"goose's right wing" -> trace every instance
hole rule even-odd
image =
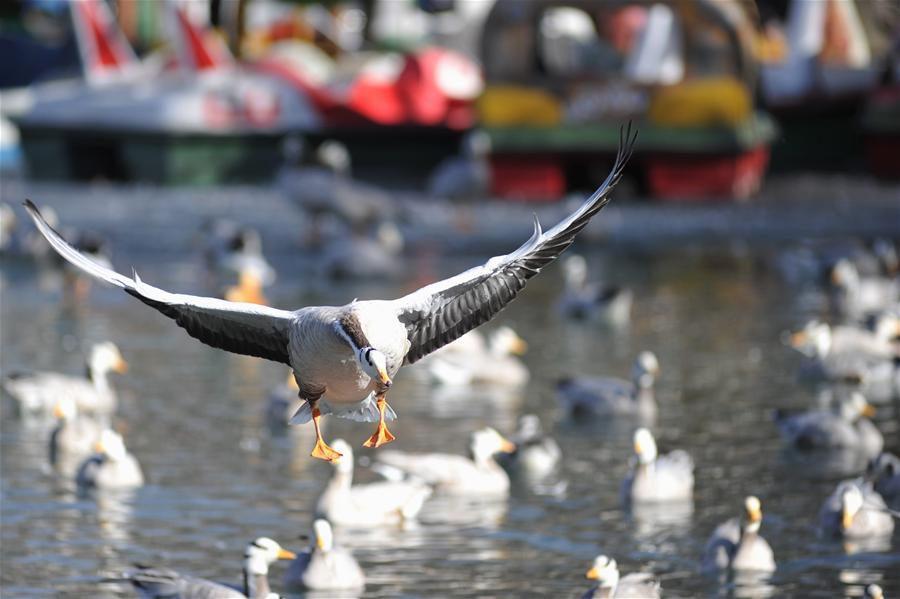
[[[273,360],[290,365],[288,348],[290,327],[294,316],[292,312],[249,303],[233,302],[207,297],[171,293],[144,283],[136,274],[130,278],[101,265],[81,253],[60,236],[44,219],[37,208],[30,200],[26,200],[25,206],[37,227],[56,252],[68,261],[88,274],[109,284],[116,286],[172,319],[190,335],[208,345],[229,351]]]

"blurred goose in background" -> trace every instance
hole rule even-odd
[[[650,502],[687,501],[692,499],[694,480],[693,470],[694,466],[692,458],[684,450],[676,450],[659,457],[655,439],[647,428],[638,428],[634,434],[634,447],[636,458],[632,465],[631,471],[622,483],[621,494],[624,502]]]
[[[565,287],[558,306],[562,314],[570,318],[581,320],[595,319],[612,325],[621,326],[627,324],[630,320],[633,297],[631,290],[616,286],[603,287],[596,283],[588,283],[587,278],[588,269],[586,259],[579,255],[572,255],[563,261]]]
[[[57,401],[53,411],[57,423],[50,435],[49,442],[49,460],[52,466],[68,470],[67,465],[80,464],[87,456],[91,455],[105,428],[104,424],[91,418],[79,417],[76,403],[70,395],[61,395]]]
[[[272,431],[286,428],[292,415],[299,406],[298,394],[299,388],[292,371],[288,371],[285,381],[269,390],[265,410],[265,416],[267,424]]]
[[[122,436],[107,428],[101,434],[95,446],[95,454],[85,460],[80,466],[76,475],[76,482],[80,488],[115,489],[126,489],[139,487],[143,485],[144,479],[141,468],[136,458],[127,451]]]
[[[466,201],[483,200],[489,196],[491,183],[491,170],[487,157],[491,149],[490,139],[486,132],[474,130],[463,137],[461,155],[449,157],[436,166],[430,175],[426,186],[428,194],[432,197],[458,201]]]
[[[402,254],[404,246],[403,236],[396,224],[386,220],[370,225],[352,227],[347,235],[342,235],[325,245],[317,262],[320,276],[335,279],[388,279],[397,277],[404,273]]]
[[[511,440],[515,446],[515,451],[509,454],[500,454],[497,461],[509,471],[520,472],[530,477],[539,478],[549,475],[557,469],[562,453],[558,443],[551,437],[545,434],[539,416],[532,414],[527,414],[520,417],[517,430],[512,436]]]
[[[303,589],[315,591],[328,591],[347,590],[362,591],[365,585],[365,575],[350,552],[334,545],[333,532],[328,520],[318,519],[313,522],[313,537],[310,549],[296,557],[289,565],[285,577],[285,586],[290,589]]]
[[[632,573],[620,578],[620,575],[616,561],[604,555],[600,555],[595,560],[591,569],[585,574],[586,578],[597,581],[597,586],[587,591],[581,599],[627,598],[638,599],[657,599],[661,598],[660,583],[651,573]]]
[[[870,461],[867,467],[866,478],[892,509],[900,509],[900,458],[891,453],[883,452]]]
[[[87,374],[85,378],[51,372],[40,372],[25,374],[12,374],[5,377],[2,382],[2,388],[14,401],[19,414],[43,417],[50,417],[58,399],[64,395],[73,398],[79,414],[86,415],[108,417],[115,411],[117,404],[117,397],[107,378],[108,372],[127,373],[128,366],[116,345],[111,342],[102,342],[92,346],[87,361]]]
[[[883,437],[875,426],[867,417],[874,415],[875,410],[859,392],[854,391],[848,394],[836,396],[829,409],[815,409],[797,414],[789,415],[780,410],[776,410],[774,418],[782,436],[789,445],[798,449],[849,449],[858,450],[867,457],[874,457],[882,450],[884,443]]]
[[[360,527],[374,527],[390,524],[395,524],[414,519],[421,509],[425,501],[432,493],[431,488],[423,482],[413,480],[379,482],[361,485],[353,485],[354,458],[352,448],[343,439],[336,439],[331,446],[343,456],[338,461],[333,463],[334,473],[317,502],[316,515],[326,519],[337,526]]]
[[[719,525],[715,530],[706,545],[701,565],[705,571],[739,570],[771,572],[776,569],[773,551],[766,540],[758,534],[762,519],[761,502],[754,496],[748,496],[744,501],[744,512],[742,518],[733,518]]]
[[[822,533],[830,537],[865,539],[872,537],[886,537],[892,534],[894,527],[894,522],[881,495],[868,485],[858,480],[841,482],[832,494],[827,498],[820,511],[819,517]]]
[[[860,315],[895,306],[900,302],[900,280],[896,276],[886,277],[879,276],[863,277],[851,261],[842,258],[832,267],[830,280],[832,287],[832,295],[835,306],[843,315]]]
[[[866,586],[864,593],[863,599],[884,599],[883,589],[877,584],[870,584]]]
[[[429,357],[425,365],[430,379],[433,383],[445,385],[465,385],[478,384],[515,387],[524,385],[530,377],[528,369],[516,356],[523,354],[527,349],[527,344],[510,326],[501,326],[490,333],[487,339],[477,331],[470,332],[458,341],[463,341],[457,347],[455,343]]]
[[[849,360],[852,355],[855,359],[882,360],[900,357],[900,344],[895,340],[900,330],[897,319],[885,314],[873,320],[873,331],[854,326],[844,325],[833,326],[817,320],[810,321],[800,330],[790,335],[790,345],[807,356],[814,356],[826,361],[829,356],[844,356]]]
[[[229,301],[265,304],[266,300],[262,288],[273,284],[277,274],[263,254],[261,237],[258,231],[252,228],[239,225],[227,219],[215,218],[205,223],[201,229],[205,245],[204,256],[208,268],[222,278],[235,280],[238,284],[225,287],[224,296]]]
[[[616,378],[598,377],[578,377],[561,379],[557,384],[557,398],[567,414],[575,419],[600,417],[633,416],[650,421],[656,417],[657,409],[654,393],[654,385],[659,372],[659,363],[654,353],[644,350],[637,356],[632,367],[631,382]]]
[[[493,258],[458,275],[431,284],[393,301],[376,300],[354,301],[342,306],[313,306],[291,311],[197,296],[170,293],[142,282],[136,274],[130,278],[98,264],[77,251],[43,220],[37,207],[28,200],[24,204],[36,226],[61,256],[94,277],[118,288],[167,316],[201,342],[232,352],[260,357],[291,365],[299,382],[301,398],[305,401],[290,422],[296,425],[312,421],[317,437],[311,456],[331,461],[340,457],[322,438],[319,422],[323,412],[361,421],[377,421],[377,428],[365,444],[376,448],[394,440],[385,423],[397,416],[386,402],[386,394],[401,366],[412,363],[488,321],[518,295],[530,279],[571,245],[593,216],[609,202],[611,190],[620,179],[636,138],[629,127],[621,130],[619,151],[612,169],[604,183],[574,211],[545,233],[535,217],[533,235],[515,251]]]
[[[398,469],[435,487],[436,492],[447,494],[468,495],[482,497],[504,497],[508,495],[510,483],[508,475],[493,457],[499,452],[510,453],[515,450],[515,446],[503,437],[494,429],[488,427],[472,433],[469,447],[471,458],[453,454],[433,453],[420,454],[386,450],[379,453],[378,462]]]
[[[117,577],[106,578],[104,582],[130,582],[141,599],[277,599],[279,595],[270,591],[268,576],[269,567],[278,560],[295,559],[297,554],[282,548],[276,541],[266,537],[260,537],[248,544],[245,548],[243,566],[243,585],[239,587],[215,582],[200,578],[183,575],[174,570],[163,568],[141,567]]]

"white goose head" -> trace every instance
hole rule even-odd
[[[54,405],[53,412],[53,416],[58,420],[72,422],[77,416],[77,404],[70,394],[64,394],[59,397]]]
[[[761,525],[763,515],[760,500],[754,496],[747,496],[744,501],[744,515],[742,525],[744,532],[757,533]]]
[[[502,326],[497,329],[490,335],[489,342],[489,349],[491,353],[496,356],[521,355],[527,351],[528,345],[510,326]]]
[[[507,453],[512,453],[516,447],[513,443],[506,439],[490,426],[472,433],[470,444],[470,449],[473,459],[476,463],[483,464],[492,459],[495,454],[500,452]]]
[[[88,360],[88,367],[91,373],[101,375],[111,371],[122,374],[128,371],[128,364],[122,356],[117,346],[111,342],[102,342],[94,345],[91,350]]]
[[[842,493],[841,498],[841,524],[843,531],[850,528],[855,517],[863,507],[864,499],[863,495],[859,487],[854,484],[846,487]]]
[[[383,352],[372,347],[362,347],[356,353],[357,360],[363,372],[369,376],[372,380],[376,381],[386,388],[392,387],[392,381],[387,371],[387,359]]]
[[[125,459],[128,454],[123,438],[120,434],[110,429],[105,429],[101,434],[99,439],[96,443],[94,448],[96,452],[111,461],[120,461]]]
[[[633,437],[634,450],[640,464],[645,465],[651,464],[656,460],[658,453],[656,442],[651,432],[646,428],[643,427],[636,430]]]
[[[600,588],[615,590],[619,581],[619,571],[615,560],[604,555],[596,557],[590,570],[585,574],[586,578],[597,581]]]
[[[328,521],[324,519],[316,519],[313,524],[313,550],[328,553],[334,548],[334,539],[332,527]]]
[[[647,351],[641,351],[636,358],[632,368],[632,379],[635,385],[643,389],[648,389],[653,387],[660,368],[658,360],[654,353]]]
[[[832,334],[831,327],[826,323],[816,320],[812,320],[805,325],[802,330],[795,332],[790,335],[789,342],[793,348],[810,357],[824,357],[830,352],[832,345]]]
[[[296,554],[288,550],[284,549],[275,541],[267,537],[259,537],[246,546],[244,554],[244,568],[247,573],[253,575],[267,575],[269,566],[276,561],[296,558]]]

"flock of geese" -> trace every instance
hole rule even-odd
[[[267,418],[278,425],[313,423],[316,439],[311,455],[331,463],[333,473],[316,503],[308,550],[297,554],[262,536],[244,548],[241,586],[225,585],[162,568],[140,566],[107,579],[111,582],[130,582],[142,598],[278,597],[268,582],[269,568],[278,560],[289,560],[283,583],[286,589],[361,592],[366,577],[351,553],[335,543],[332,527],[376,528],[414,520],[432,494],[505,498],[510,493],[510,472],[542,477],[558,468],[563,452],[534,415],[524,415],[509,440],[490,427],[471,432],[468,456],[379,449],[373,467],[385,480],[355,485],[352,445],[339,438],[326,443],[318,424],[325,414],[377,425],[363,445],[377,448],[395,440],[387,425],[395,416],[386,396],[400,367],[422,360],[418,368],[434,385],[524,385],[530,375],[517,356],[526,344],[510,327],[496,327],[488,337],[473,329],[493,318],[546,265],[556,259],[607,201],[629,156],[633,137],[626,131],[613,171],[603,185],[573,213],[545,233],[536,220],[533,236],[516,251],[392,301],[355,301],[339,307],[309,307],[289,312],[267,307],[261,290],[274,279],[274,270],[262,259],[259,238],[249,231],[214,222],[204,227],[209,265],[237,274],[238,286],[224,290],[225,299],[171,293],[113,271],[108,265],[67,242],[30,201],[25,207],[51,248],[81,272],[117,287],[172,319],[190,335],[213,347],[282,362],[293,372],[268,398]],[[888,247],[882,245],[871,263],[854,256],[822,265],[842,324],[810,323],[784,340],[804,354],[802,376],[826,383],[818,404],[807,412],[773,415],[787,445],[797,452],[819,455],[849,451],[868,464],[863,476],[842,482],[820,507],[819,522],[824,535],[848,540],[891,536],[900,502],[900,458],[883,452],[884,439],[870,419],[872,405],[900,397],[900,284]],[[112,425],[118,402],[107,375],[126,372],[127,364],[113,343],[104,342],[90,349],[85,379],[51,372],[5,377],[2,388],[23,414],[54,419],[47,455],[56,469],[85,489],[129,489],[144,484],[140,466]],[[660,455],[651,428],[658,410],[653,389],[661,366],[652,351],[637,354],[629,380],[590,376],[572,376],[557,382],[560,409],[572,420],[634,421],[632,468],[620,485],[625,505],[690,502],[694,492],[694,459],[681,449]],[[775,572],[775,553],[760,533],[763,515],[760,498],[748,495],[734,517],[715,528],[700,558],[700,569],[712,573]],[[625,326],[630,318],[632,294],[628,289],[604,288],[587,280],[587,264],[579,255],[564,260],[565,287],[556,308],[568,318]],[[584,597],[661,597],[660,583],[650,572],[620,574],[615,557],[599,555],[585,575],[595,583]],[[884,597],[875,584],[866,587],[866,598]]]

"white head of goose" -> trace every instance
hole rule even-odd
[[[118,489],[134,488],[143,485],[144,479],[140,465],[134,456],[127,451],[123,438],[120,434],[110,429],[106,429],[101,434],[95,446],[96,453],[81,464],[76,475],[76,481],[80,488],[95,488]]]
[[[639,353],[635,360],[632,370],[632,379],[636,388],[643,390],[652,389],[655,383],[656,378],[660,370],[658,359],[654,353],[646,350]]]
[[[297,557],[294,552],[284,549],[275,541],[267,537],[260,537],[249,543],[245,549],[243,567],[244,594],[250,598],[268,598],[271,594],[268,578],[269,567],[278,560],[291,560]]]
[[[602,185],[574,211],[545,233],[536,219],[532,236],[514,252],[495,257],[456,276],[430,284],[398,300],[355,301],[342,306],[318,306],[289,311],[252,304],[168,292],[143,282],[136,274],[129,278],[92,260],[66,242],[42,217],[35,204],[26,200],[26,208],[38,228],[62,257],[92,276],[117,287],[174,320],[192,336],[209,345],[234,352],[278,361],[293,367],[299,382],[299,396],[305,403],[291,421],[296,424],[313,420],[317,434],[312,456],[332,461],[340,455],[323,441],[319,428],[319,416],[330,413],[351,419],[378,422],[375,432],[365,445],[377,447],[393,440],[385,424],[393,415],[385,399],[390,382],[404,364],[410,364],[493,318],[500,310],[515,298],[531,278],[568,248],[582,229],[610,201],[610,193],[620,179],[635,139],[630,127],[621,134],[619,149],[612,171]]]
[[[660,595],[660,585],[658,580],[650,574],[644,573],[633,573],[621,578],[616,560],[600,554],[594,561],[592,566],[585,575],[586,578],[597,582],[597,586],[583,596],[589,599],[601,599],[617,597],[640,597],[644,599],[658,599]]]
[[[870,584],[866,586],[863,597],[865,599],[884,599],[883,589],[879,585],[875,584]]]

